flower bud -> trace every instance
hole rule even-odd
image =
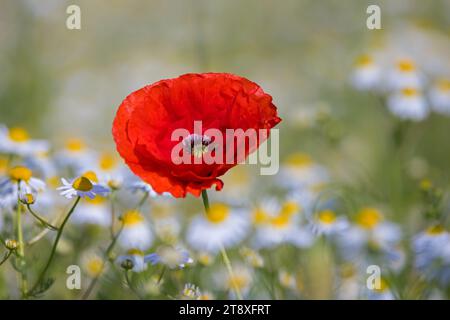
[[[7,239],[6,241],[5,239],[5,245],[9,250],[13,250],[17,249],[19,244],[18,243],[16,240],[11,239]]]

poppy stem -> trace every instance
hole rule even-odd
[[[224,247],[221,244],[220,249],[220,251],[225,265],[231,281],[231,283],[235,292],[235,294],[238,300],[243,300],[239,287],[236,282],[232,266],[229,258]],[[210,209],[209,200],[208,195],[206,190],[202,190],[202,198],[205,210],[205,214],[206,212],[207,214]]]

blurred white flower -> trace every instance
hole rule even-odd
[[[431,88],[429,96],[432,110],[439,113],[446,115],[450,115],[450,80],[445,79],[441,79]]]
[[[399,91],[394,93],[388,97],[387,104],[389,110],[396,116],[402,119],[407,120],[419,121],[423,120],[428,116],[429,112],[429,108],[425,99],[421,92],[417,89],[413,87],[404,87]]]
[[[149,225],[142,214],[137,210],[129,210],[124,213],[121,218],[123,225],[123,229],[118,239],[119,244],[126,249],[134,249],[145,250],[149,248],[152,244],[153,240],[153,234],[151,230]]]
[[[192,264],[193,260],[190,256],[189,252],[181,248],[177,248],[170,246],[160,246],[156,252],[145,256],[144,261],[153,265],[159,264],[160,263],[172,269],[179,268],[184,268],[188,264]]]
[[[196,250],[214,253],[218,252],[222,246],[225,248],[231,247],[242,241],[247,235],[249,227],[249,221],[247,212],[242,209],[231,208],[227,205],[223,203],[214,203],[207,214],[199,214],[193,219],[187,230],[187,242]]]
[[[424,78],[418,69],[415,62],[413,60],[406,58],[397,60],[394,67],[388,72],[387,79],[388,89],[391,90],[397,91],[407,87],[418,88],[422,88],[424,84]]]
[[[71,217],[71,221],[76,224],[83,224],[96,225],[105,227],[111,225],[111,217],[110,208],[107,203],[104,197],[97,196],[93,199],[87,198],[83,199],[74,212]]]
[[[351,82],[354,87],[359,90],[371,90],[375,89],[379,86],[381,78],[381,72],[380,67],[372,56],[368,55],[360,55],[356,60],[355,65],[352,71],[351,78]]]
[[[14,154],[22,156],[37,155],[35,154],[46,153],[49,149],[49,143],[44,140],[31,140],[27,131],[23,128],[18,127],[14,127],[9,129],[4,125],[0,125],[0,152],[8,154]]]

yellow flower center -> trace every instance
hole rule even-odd
[[[87,178],[84,176],[80,176],[82,177],[78,177],[73,183],[72,186],[75,190],[85,192],[92,190],[93,186],[92,182]]]
[[[361,67],[367,66],[373,64],[373,58],[371,56],[367,55],[361,55],[356,59],[355,64],[356,66]]]
[[[57,176],[52,176],[47,179],[47,183],[52,187],[54,188],[58,187],[60,182],[60,178]]]
[[[259,208],[255,210],[253,214],[253,220],[254,224],[261,224],[266,223],[269,219],[269,215],[263,210]]]
[[[406,60],[400,60],[397,64],[397,68],[402,72],[412,72],[416,70],[416,67],[413,61],[404,59]]]
[[[401,91],[402,95],[406,96],[407,97],[413,97],[418,95],[419,93],[419,91],[418,90],[414,88],[409,88],[409,87],[407,88],[403,88]]]
[[[356,223],[363,227],[363,228],[370,229],[374,228],[382,219],[382,215],[381,214],[377,209],[371,208],[363,208],[358,214],[356,218]]]
[[[130,226],[138,224],[143,222],[144,220],[144,218],[142,214],[137,210],[129,210],[123,214],[122,219],[124,226]]]
[[[216,204],[211,205],[209,210],[207,213],[207,217],[210,222],[215,223],[220,223],[224,221],[228,218],[230,209],[227,205],[219,203],[214,203]]]
[[[380,293],[385,292],[389,287],[387,282],[382,277],[380,280],[380,284],[379,288],[375,288],[374,290]]]
[[[99,160],[99,165],[101,169],[106,171],[114,169],[116,166],[117,162],[114,156],[110,154],[106,153],[102,155]]]
[[[438,224],[433,226],[432,226],[427,229],[426,232],[429,236],[430,235],[434,236],[439,235],[445,232],[445,230],[443,226]]]
[[[236,287],[240,290],[243,290],[248,285],[249,281],[249,280],[246,276],[240,275],[235,275],[231,277],[229,277],[227,285],[228,285],[228,288],[232,288]]]
[[[103,197],[99,196],[95,196],[93,199],[87,198],[84,200],[88,203],[92,205],[101,205],[105,203],[106,201],[107,200]]]
[[[83,172],[82,176],[89,179],[89,180],[93,182],[98,183],[98,178],[95,172],[93,171],[88,171],[84,173]]]
[[[144,254],[141,250],[133,248],[134,249],[129,249],[127,252],[128,255],[136,255],[143,256]]]
[[[425,191],[426,191],[430,190],[432,186],[432,182],[428,179],[423,179],[420,183],[420,188]]]
[[[310,156],[306,154],[302,153],[294,153],[287,158],[286,163],[288,166],[297,167],[306,167],[310,166],[313,162]]]
[[[290,222],[290,216],[283,215],[279,215],[279,216],[272,218],[271,221],[270,221],[273,226],[277,228],[284,228],[288,226]]]
[[[438,89],[444,92],[450,92],[450,80],[446,79],[442,79],[438,81],[437,84]]]
[[[8,166],[8,160],[5,158],[0,158],[0,174],[4,174],[7,170]]]
[[[83,151],[86,147],[83,141],[79,139],[69,139],[66,143],[66,149],[72,152],[79,152]]]
[[[334,212],[330,210],[324,210],[318,213],[318,220],[322,223],[327,224],[331,224],[335,222],[336,218],[336,216]]]
[[[8,173],[10,178],[15,181],[23,181],[28,182],[32,175],[32,171],[29,169],[25,167],[21,166],[17,166],[12,168],[11,168]]]
[[[103,267],[103,263],[101,259],[99,258],[91,258],[87,263],[87,270],[92,276],[96,276],[100,274],[102,271]]]
[[[14,127],[9,130],[9,138],[14,141],[17,142],[25,142],[29,140],[29,136],[27,131],[25,129],[18,127]]]
[[[285,203],[284,203],[280,211],[280,215],[284,215],[289,217],[293,215],[298,212],[300,208],[299,207],[295,202],[290,201]]]

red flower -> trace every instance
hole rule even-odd
[[[203,190],[215,185],[217,190],[222,189],[223,183],[218,177],[238,163],[224,164],[217,163],[209,164],[175,164],[171,156],[173,148],[181,142],[172,140],[172,133],[175,129],[184,128],[194,133],[194,121],[202,121],[202,133],[210,128],[216,128],[225,134],[225,129],[264,129],[268,131],[281,121],[273,104],[271,96],[267,94],[256,84],[244,78],[235,75],[223,73],[206,73],[202,74],[186,74],[174,79],[162,80],[132,93],[123,101],[118,110],[113,125],[112,132],[118,151],[132,171],[149,184],[157,193],[168,192],[175,197],[185,197],[188,192],[198,197]],[[205,136],[191,135],[183,140],[183,145],[188,145],[192,152],[192,157],[201,156],[211,141]],[[256,142],[245,147],[245,157],[257,148],[265,138],[258,138]],[[200,142],[200,149],[194,149],[194,142]],[[224,150],[229,147],[224,145]]]

